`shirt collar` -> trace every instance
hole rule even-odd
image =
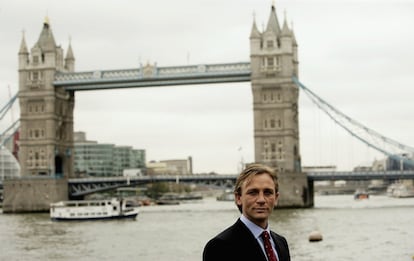
[[[270,234],[270,230],[268,225],[266,228],[267,229],[264,229],[259,226],[255,224],[242,214],[240,218],[240,220],[244,223],[254,236],[256,239],[260,237],[260,236],[264,230],[268,231]]]

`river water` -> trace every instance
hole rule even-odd
[[[143,207],[136,221],[56,222],[49,221],[49,214],[0,214],[0,260],[116,260],[138,260],[142,261],[169,260],[186,261],[201,260],[202,251],[205,244],[209,239],[234,222],[240,216],[233,202],[221,202],[207,198],[201,203],[192,203],[173,206],[155,206]],[[338,196],[316,196],[314,209],[277,209],[273,212],[270,223],[271,228],[286,237],[289,243],[292,261],[328,261],[333,260],[362,261],[379,260],[410,261],[414,260],[414,198],[404,199],[397,199],[384,196],[371,196],[369,200],[355,201],[351,195],[342,195]],[[308,234],[315,229],[323,234],[323,241],[312,243],[308,242]]]

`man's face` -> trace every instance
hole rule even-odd
[[[251,221],[257,225],[263,228],[267,227],[267,222],[268,218],[277,202],[279,194],[275,190],[275,184],[273,180],[269,174],[265,173],[253,176],[250,181],[244,181],[241,188],[241,195],[236,195],[236,205],[242,205],[242,211],[243,215],[247,217]]]

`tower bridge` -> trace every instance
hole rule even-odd
[[[251,82],[253,100],[254,138],[254,161],[265,164],[278,169],[282,197],[278,204],[282,206],[308,207],[313,205],[313,181],[340,178],[374,178],[381,174],[363,175],[353,173],[321,174],[303,173],[301,167],[298,115],[298,100],[300,88],[308,94],[313,94],[299,82],[298,67],[298,46],[293,29],[288,27],[286,19],[280,25],[274,4],[272,5],[267,25],[261,32],[254,21],[251,26],[250,39],[250,61],[221,64],[204,64],[180,66],[159,67],[155,64],[142,65],[138,68],[119,70],[94,70],[83,72],[75,72],[75,57],[70,43],[66,52],[56,44],[49,20],[45,20],[38,40],[29,51],[24,35],[21,40],[18,56],[20,119],[19,147],[20,178],[3,181],[4,195],[3,212],[27,212],[48,210],[51,202],[68,199],[69,195],[78,197],[94,191],[148,182],[173,181],[177,177],[151,177],[100,179],[87,180],[78,178],[74,171],[73,141],[75,93],[80,91],[169,86],[200,84],[242,82]],[[231,182],[236,176],[208,176],[180,177],[180,181],[197,182]],[[313,101],[326,108],[328,116],[338,112],[316,96],[312,96]],[[366,140],[346,125],[345,121],[340,121],[339,124],[362,141]],[[402,173],[389,173],[382,178],[395,178]],[[351,119],[350,123],[356,125],[364,130],[368,128],[356,123]],[[379,149],[374,143],[368,142],[370,146]],[[385,140],[383,136],[376,135],[379,140]],[[345,119],[350,120],[347,116],[337,113]],[[400,148],[401,144],[389,140]],[[402,177],[412,177],[410,173]]]
[[[29,51],[23,35],[18,53],[19,69],[20,137],[19,159],[21,167],[21,176],[26,181],[18,180],[5,182],[5,201],[2,210],[6,212],[35,211],[48,208],[50,202],[65,199],[62,195],[68,185],[60,184],[55,177],[60,177],[64,180],[76,178],[74,171],[73,138],[75,92],[86,90],[95,90],[197,84],[251,81],[253,97],[255,161],[277,168],[281,172],[280,179],[283,188],[289,191],[300,189],[307,193],[307,177],[301,170],[298,122],[298,103],[299,87],[292,81],[292,76],[298,77],[298,46],[293,31],[288,25],[286,19],[280,25],[274,4],[271,7],[266,28],[260,31],[254,20],[251,26],[250,39],[250,61],[239,63],[162,67],[150,64],[126,70],[75,72],[75,57],[70,43],[65,54],[63,48],[56,44],[49,20],[45,20],[38,40]],[[314,203],[309,200],[304,201],[300,195],[287,194],[279,204],[283,205],[305,207],[310,206]],[[50,177],[50,184],[38,184],[29,178],[33,176]],[[43,194],[48,194],[48,199],[41,198]],[[28,196],[29,189],[34,195]],[[307,199],[313,198],[308,194]],[[12,195],[8,196],[8,190]]]

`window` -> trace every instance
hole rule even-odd
[[[36,81],[39,80],[39,72],[33,72],[32,75],[32,80]]]
[[[267,66],[270,66],[268,67],[273,66],[274,66],[274,58],[272,57],[267,57]]]
[[[272,40],[268,40],[267,43],[267,47],[270,48],[274,47],[274,41]]]

